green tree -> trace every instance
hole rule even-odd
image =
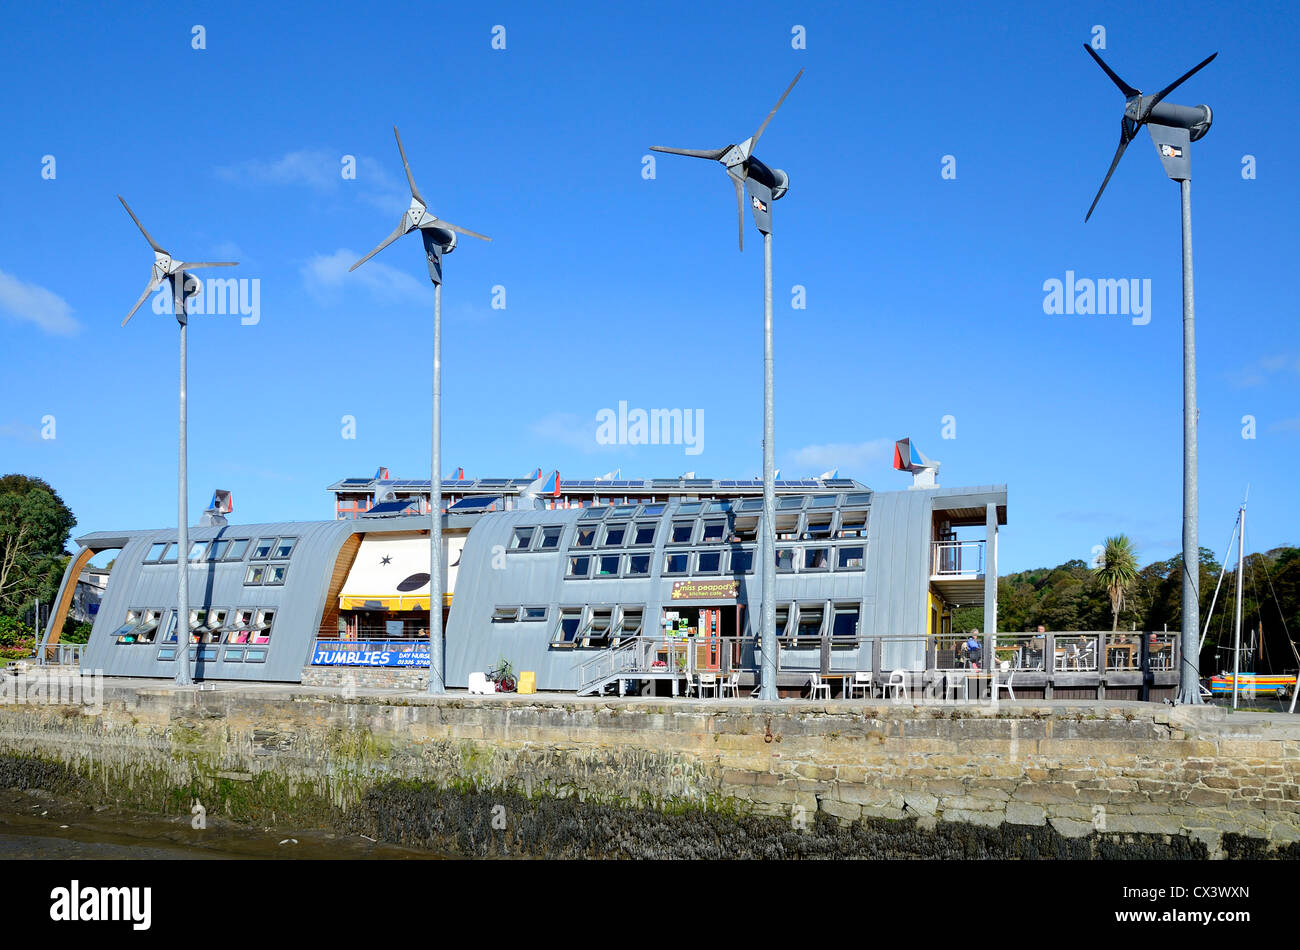
[[[1112,631],[1118,630],[1119,616],[1125,605],[1127,593],[1137,579],[1139,568],[1135,549],[1131,540],[1122,533],[1105,539],[1099,565],[1094,570],[1094,577],[1105,589],[1110,601],[1112,617]]]
[[[53,598],[66,557],[64,547],[76,522],[72,513],[51,486],[41,479],[17,474],[0,476],[0,614],[15,615],[38,596],[47,601]]]

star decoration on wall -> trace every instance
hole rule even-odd
[[[381,565],[389,565],[391,562],[391,556],[382,556]]]

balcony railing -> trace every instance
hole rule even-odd
[[[941,541],[932,543],[932,576],[941,578],[959,576],[980,575],[984,573],[985,541]]]

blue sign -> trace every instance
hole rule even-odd
[[[429,641],[339,641],[317,641],[311,664],[321,666],[429,668],[430,662]]]

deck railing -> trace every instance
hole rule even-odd
[[[982,575],[984,571],[985,541],[939,541],[932,543],[932,577],[947,577],[967,575]]]

